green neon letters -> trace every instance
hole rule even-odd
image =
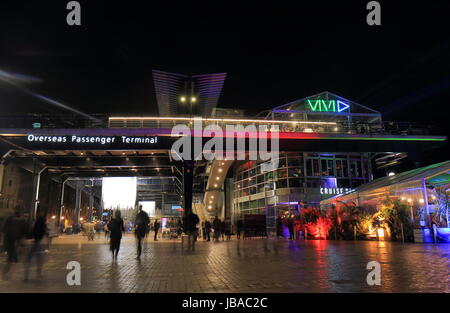
[[[341,112],[345,110],[349,109],[349,105],[341,101],[337,100],[328,100],[316,99],[314,100],[308,99],[307,102],[311,111],[320,112]]]

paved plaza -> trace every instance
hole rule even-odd
[[[28,282],[23,281],[23,263],[19,262],[12,269],[9,280],[0,280],[0,292],[149,292],[153,293],[170,292],[357,292],[450,292],[450,245],[418,244],[404,244],[391,242],[345,241],[289,241],[285,239],[262,239],[232,240],[219,243],[199,241],[194,252],[183,251],[179,240],[161,240],[157,242],[147,239],[141,261],[135,260],[135,240],[130,234],[124,237],[117,263],[112,263],[108,244],[102,235],[91,242],[81,235],[57,237],[47,255],[42,278],[37,279],[33,268]],[[369,261],[378,261],[381,265],[381,286],[369,286],[366,282],[367,271],[366,266]],[[70,272],[66,268],[68,261],[78,261],[81,265],[81,286],[67,286],[66,276]],[[5,255],[0,260],[0,267],[5,265]],[[21,255],[19,261],[23,261],[24,250]]]

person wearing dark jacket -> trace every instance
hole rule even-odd
[[[112,255],[113,261],[117,259],[118,253],[120,249],[121,240],[122,238],[122,234],[125,230],[124,225],[124,223],[121,217],[121,213],[118,209],[115,213],[115,215],[108,224],[107,227],[109,231],[110,235],[110,248]]]
[[[3,269],[2,275],[3,279],[8,279],[8,275],[12,265],[12,263],[17,263],[18,261],[17,247],[20,241],[25,235],[27,231],[27,225],[26,221],[22,218],[19,210],[16,210],[13,215],[9,216],[5,221],[3,227],[3,233],[4,231],[3,239],[4,247],[7,254],[7,262]]]
[[[206,220],[204,226],[205,227],[205,231],[206,241],[210,241],[210,235],[212,226],[210,221],[208,220]]]
[[[214,232],[214,240],[217,241],[219,240],[219,236],[221,231],[221,223],[220,219],[216,216],[212,224]]]
[[[191,212],[186,216],[186,220],[185,231],[188,236],[188,250],[190,250],[194,251],[196,238],[197,234],[197,225],[200,221],[198,217],[195,213]]]
[[[41,246],[41,241],[45,235],[48,235],[46,222],[45,215],[40,215],[36,220],[33,228],[32,235],[34,240],[31,248],[29,252],[28,257],[25,264],[24,279],[26,281],[28,281],[29,275],[29,270],[32,260],[34,256],[36,257],[37,269],[37,277],[40,278],[42,277],[43,253]]]
[[[237,239],[240,239],[242,230],[243,228],[243,223],[242,219],[238,219],[236,224],[237,230]]]
[[[221,220],[220,232],[222,240],[223,241],[225,241],[225,237],[227,233],[227,224],[225,220],[223,220],[222,222]]]
[[[137,259],[141,259],[140,258],[142,251],[142,240],[145,236],[147,232],[147,230],[149,226],[150,220],[148,214],[142,209],[142,205],[139,206],[139,211],[136,217],[135,222],[135,235],[137,239]]]
[[[290,217],[288,220],[288,227],[290,238],[288,239],[293,240],[295,239],[294,236],[294,221],[293,217]]]
[[[157,237],[158,232],[160,227],[160,223],[159,223],[158,219],[155,219],[155,221],[153,225],[154,231],[154,241],[157,241],[158,240]]]

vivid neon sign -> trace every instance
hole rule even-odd
[[[320,112],[342,112],[349,109],[350,107],[349,105],[339,100],[320,100],[322,99],[312,100],[308,99],[307,102],[311,111]]]

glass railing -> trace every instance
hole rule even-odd
[[[358,122],[300,121],[266,120],[264,119],[233,119],[205,118],[201,120],[201,127],[215,125],[221,127],[222,130],[226,130],[227,125],[240,125],[244,127],[254,126],[258,130],[259,126],[263,126],[270,130],[278,126],[281,132],[325,133],[381,135],[401,135],[424,136],[440,136],[442,133],[437,126],[416,123],[400,122],[384,122],[364,123]],[[194,119],[187,117],[156,117],[126,118],[110,117],[105,114],[92,114],[92,119],[73,115],[31,114],[23,116],[0,116],[0,129],[22,128],[29,129],[45,129],[68,128],[72,129],[89,128],[140,128],[171,129],[176,125],[183,124],[193,129],[196,122],[199,123],[198,119]]]

